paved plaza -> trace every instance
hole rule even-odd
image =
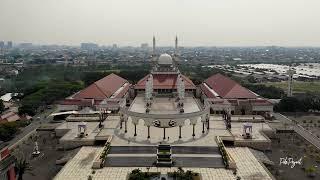
[[[244,147],[236,147],[232,148],[227,148],[227,150],[234,159],[236,163],[237,167],[237,174],[243,179],[247,179],[252,180],[256,179],[263,180],[272,180],[271,175],[267,172],[269,172],[255,157],[249,149],[250,148]]]
[[[102,148],[87,146],[89,147],[82,147],[75,157],[68,162],[64,167],[56,176],[53,180],[87,180],[90,174],[94,180],[125,180],[128,174],[134,169],[138,168],[145,172],[149,171],[152,172],[160,172],[163,174],[177,170],[177,168],[162,168],[150,167],[149,170],[145,167],[105,167],[101,169],[95,170],[91,169],[93,160],[102,150]],[[227,148],[227,150],[230,154],[235,160],[237,165],[237,175],[233,175],[233,171],[223,168],[182,168],[185,170],[191,170],[197,172],[201,174],[203,180],[235,180],[238,175],[242,179],[253,179],[270,180],[272,179],[268,172],[264,168],[247,147],[237,147],[235,148]]]
[[[234,175],[232,171],[224,168],[223,161],[215,140],[216,136],[233,137],[236,139],[241,140],[243,122],[232,122],[232,128],[231,132],[226,129],[225,124],[220,116],[211,116],[209,121],[210,129],[202,133],[202,124],[199,120],[195,126],[195,137],[192,136],[192,125],[188,124],[182,127],[182,138],[179,140],[178,127],[166,128],[166,138],[163,140],[163,128],[151,127],[150,139],[147,138],[147,127],[140,121],[137,126],[137,136],[134,136],[134,126],[129,118],[127,125],[128,132],[124,133],[124,127],[120,129],[120,116],[108,116],[103,123],[103,128],[99,133],[98,122],[87,123],[89,126],[89,137],[97,135],[102,136],[113,136],[111,143],[112,148],[107,157],[104,168],[97,170],[93,173],[92,164],[95,157],[102,151],[102,147],[94,147],[90,146],[82,147],[76,156],[68,162],[55,178],[56,180],[63,179],[82,179],[86,180],[90,174],[96,180],[121,179],[126,179],[127,174],[131,172],[134,168],[139,168],[146,171],[146,167],[151,167],[149,171],[159,172],[164,173],[173,171],[180,166],[193,171],[201,173],[202,179],[236,179],[237,175],[244,179],[256,178],[265,179],[271,179],[268,173],[247,147],[227,148],[227,150],[236,161],[238,174]],[[175,167],[169,168],[156,168],[152,166],[156,160],[156,148],[159,143],[172,144],[173,159],[175,163]],[[253,140],[263,140],[264,136],[260,134],[259,130],[266,130],[271,128],[266,123],[253,123]],[[60,129],[69,128],[73,129],[63,137],[72,139],[76,132],[78,122],[68,123],[70,124],[64,124],[59,127]]]
[[[177,108],[178,104],[178,103],[175,98],[161,97],[154,97],[150,110],[149,114],[179,114],[179,108]],[[129,110],[135,112],[141,113],[145,113],[146,111],[146,103],[144,99],[144,97],[138,96],[134,99],[134,100]],[[200,109],[194,97],[185,97],[184,102],[184,112],[187,113],[195,112],[200,111]]]
[[[68,130],[68,131],[60,140],[62,141],[75,140],[79,139],[78,136],[78,125],[82,122],[69,122],[67,121],[65,122],[56,128],[56,130]],[[87,126],[86,134],[89,134],[83,138],[80,138],[83,140],[94,140],[99,131],[98,126],[99,123],[97,122],[86,122],[86,128]]]

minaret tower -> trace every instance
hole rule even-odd
[[[290,64],[289,69],[287,72],[288,76],[288,90],[287,95],[288,97],[292,97],[293,93],[292,92],[293,86],[292,88],[293,82],[293,75],[297,72],[295,72],[294,68],[290,67],[292,66]]]
[[[156,40],[154,35],[153,38],[153,49],[152,56],[155,57],[156,55],[155,51],[156,45]]]
[[[176,35],[175,42],[175,54],[174,52],[175,56],[178,56],[178,52],[179,54],[178,49],[178,38]]]

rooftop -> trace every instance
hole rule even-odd
[[[127,89],[127,87],[124,88],[123,85],[128,82],[128,81],[117,75],[113,73],[95,82],[86,88],[82,90],[73,96],[72,98],[77,99],[90,99],[103,100],[103,99],[111,97],[113,94],[117,92],[117,95],[121,93],[117,91],[121,88]]]
[[[218,97],[229,99],[233,99],[231,98],[238,99],[254,99],[258,97],[256,94],[245,88],[233,80],[228,77],[224,76],[221,74],[215,74],[204,81],[203,85],[201,87],[204,91],[207,96],[212,98],[217,97]]]
[[[173,61],[172,62],[172,57],[168,54],[161,54],[158,60],[158,64],[161,65],[172,65]]]
[[[153,89],[175,89],[177,88],[176,83],[177,85],[177,80],[178,74],[153,74]],[[191,80],[187,77],[183,75],[181,75],[182,78],[185,84],[185,88],[188,89],[196,89],[196,87]],[[149,77],[149,75],[147,75],[139,81],[138,82],[135,86],[135,89],[145,89],[146,82]]]

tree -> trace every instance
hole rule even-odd
[[[286,97],[282,99],[281,99],[279,103],[275,105],[274,109],[278,112],[304,112],[308,110],[305,105],[305,104],[301,102],[301,101],[294,97]]]
[[[25,159],[20,159],[18,162],[18,164],[16,166],[18,173],[18,180],[23,180],[23,175],[27,172],[31,173],[32,175],[31,170],[32,172],[32,167],[30,166],[30,162],[29,164]]]
[[[139,169],[135,169],[133,170],[132,171],[129,176],[129,180],[146,180],[149,178],[145,177],[145,174]]]
[[[2,100],[0,100],[0,115],[5,109],[5,107]]]
[[[243,86],[258,94],[263,97],[273,99],[279,99],[284,95],[284,91],[282,89],[274,87],[275,86],[268,86],[261,84],[256,84],[244,83]]]
[[[18,126],[17,122],[9,122],[1,124],[0,125],[0,139],[3,141],[7,141],[13,138],[16,133],[18,130]]]

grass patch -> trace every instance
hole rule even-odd
[[[293,84],[293,91],[296,92],[303,92],[308,93],[306,92],[313,93],[320,93],[320,81],[309,82],[299,81],[294,81]],[[287,91],[288,87],[288,83],[287,81],[284,81],[280,82],[272,82],[262,83],[268,86],[275,86],[275,87],[283,89],[285,91]]]

